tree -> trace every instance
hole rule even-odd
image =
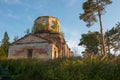
[[[111,53],[110,50],[111,43],[109,31],[107,30],[106,34],[105,32],[105,36],[106,40],[105,38],[106,42],[107,49],[106,52],[107,50],[109,55]]]
[[[18,36],[14,36],[14,42],[18,40],[20,38]]]
[[[0,49],[0,56],[7,56],[8,55],[9,43],[10,45],[9,41],[9,37],[7,32],[4,33],[4,39],[3,37],[2,43]]]
[[[98,45],[99,47],[99,40],[97,34],[94,32],[90,32],[86,34],[82,34],[82,38],[80,39],[80,43],[78,45],[80,46],[81,45],[85,47],[86,48],[84,52],[82,52],[86,55],[91,56],[93,54],[97,54],[99,50]]]
[[[96,16],[98,15],[100,27],[101,39],[101,45],[102,43],[101,52],[105,55],[106,55],[106,51],[104,39],[104,36],[102,22],[102,16],[101,16],[103,12],[105,9],[106,5],[110,4],[112,1],[110,0],[87,0],[87,1],[83,3],[83,7],[84,13],[80,15],[80,19],[81,19],[86,22],[88,27],[91,27],[89,26],[93,25],[93,23],[97,21]]]
[[[26,29],[25,33],[26,35],[30,33],[31,33],[30,30],[31,29]]]
[[[120,51],[120,22],[118,22],[115,27],[114,27],[106,32],[105,34],[105,38],[108,48],[108,53],[109,51],[109,54],[111,49],[116,52],[119,51]]]

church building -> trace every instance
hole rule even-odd
[[[9,48],[8,58],[36,58],[45,60],[52,59],[60,58],[65,57],[73,57],[74,55],[74,54],[70,49],[66,43],[65,39],[64,38],[63,34],[60,30],[60,24],[59,20],[55,17],[49,16],[41,16],[37,18],[34,22],[33,29],[32,27],[32,32],[28,34],[27,34],[23,37],[12,43]]]

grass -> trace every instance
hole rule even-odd
[[[98,58],[94,59],[84,58],[75,57],[77,58],[73,58],[67,59],[68,58],[52,60],[47,61],[43,61],[35,59],[21,59],[15,60],[1,59],[0,62],[0,80],[34,80],[120,80],[120,58],[115,57],[113,58],[109,58],[102,60]]]

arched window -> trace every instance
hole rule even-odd
[[[43,20],[42,23],[43,25],[47,25],[47,21],[45,20]]]
[[[51,24],[52,28],[54,28],[55,24],[55,22],[53,20]]]

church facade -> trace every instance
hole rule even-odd
[[[34,22],[33,29],[32,28],[32,33],[30,33],[19,39],[11,44],[9,48],[8,58],[37,58],[45,60],[52,59],[60,58],[65,57],[73,57],[74,55],[74,54],[70,49],[66,43],[66,42],[62,33],[60,30],[60,25],[59,21],[56,17],[48,16],[41,16],[37,18]]]

